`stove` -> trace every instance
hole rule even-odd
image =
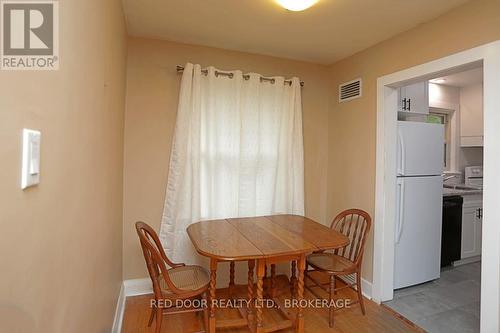
[[[483,167],[481,166],[470,166],[465,168],[465,183],[467,186],[476,187],[482,189],[483,187]]]

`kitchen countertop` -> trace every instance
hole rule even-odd
[[[458,196],[471,195],[475,195],[480,194],[481,196],[483,192],[481,189],[473,190],[466,190],[460,189],[446,188],[447,187],[443,188],[443,195],[444,197],[451,196]]]

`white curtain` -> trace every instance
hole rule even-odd
[[[192,223],[202,220],[286,213],[304,215],[304,176],[301,91],[299,78],[293,78],[291,84],[285,83],[283,77],[274,77],[274,82],[261,81],[259,74],[251,73],[245,78],[241,71],[231,71],[232,77],[219,75],[214,67],[207,68],[208,73],[204,75],[200,66],[187,63],[183,72],[173,146],[171,154],[166,196],[160,232],[160,237],[168,255],[177,261],[192,262],[197,257],[185,229]]]

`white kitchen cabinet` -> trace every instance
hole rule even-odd
[[[399,96],[398,111],[406,113],[427,114],[429,113],[429,103],[428,82],[420,82],[413,84],[409,85],[399,88]]]
[[[483,109],[483,85],[481,84],[474,85],[463,87],[460,91],[460,142],[462,147],[483,147],[484,130]]]
[[[461,259],[464,259],[481,255],[482,222],[482,196],[464,196],[464,200],[462,218],[462,230],[461,253]]]

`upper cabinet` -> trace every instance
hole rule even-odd
[[[483,145],[484,132],[483,125],[483,85],[481,84],[472,85],[461,88],[460,97],[460,142],[462,147],[482,147]]]
[[[399,88],[399,96],[398,111],[400,112],[422,114],[429,114],[429,103],[428,82],[420,82]]]

